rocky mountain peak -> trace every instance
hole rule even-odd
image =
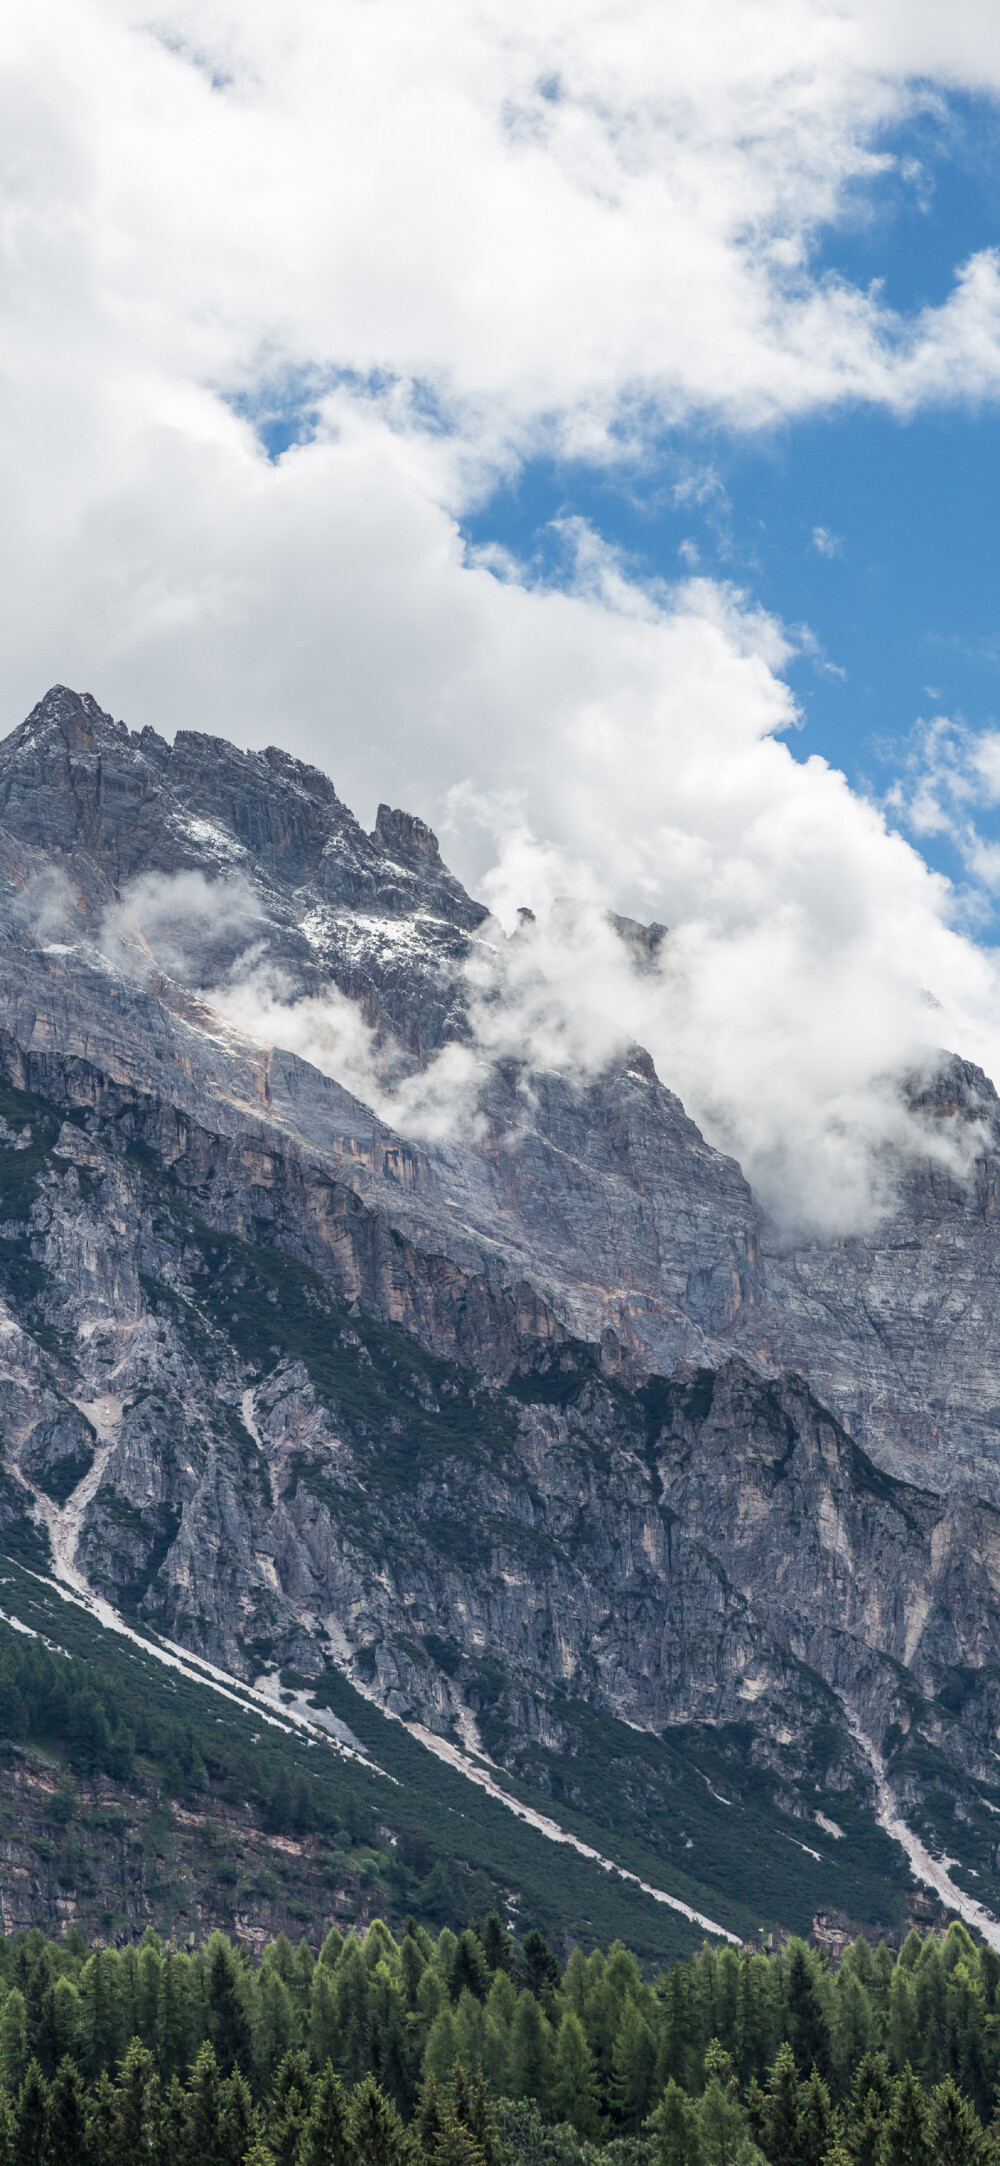
[[[84,850],[117,885],[149,872],[171,874],[198,869],[211,879],[237,874],[268,889],[281,910],[281,897],[313,887],[319,906],[391,917],[421,914],[461,931],[473,930],[487,915],[442,863],[435,835],[418,816],[381,805],[375,831],[368,836],[324,773],[278,747],[242,750],[224,738],[180,728],[172,745],[149,727],[135,733],[101,709],[92,696],[58,684],[50,689],[21,726],[0,744],[0,822],[18,841],[62,854]]]
[[[440,869],[442,864],[437,837],[426,823],[418,817],[399,809],[391,809],[386,803],[379,803],[372,841],[398,853],[411,862],[428,864]]]
[[[97,750],[103,742],[128,741],[126,726],[101,708],[90,693],[79,693],[59,683],[49,689],[13,736],[22,743],[37,741],[53,728],[61,734],[68,747],[83,751]],[[13,740],[9,739],[0,748],[1,755]]]

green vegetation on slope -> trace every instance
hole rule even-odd
[[[228,1807],[250,1807],[255,1824],[307,1845],[327,1860],[331,1905],[346,1881],[359,1917],[378,1911],[399,1921],[410,1913],[432,1925],[458,1924],[473,1910],[500,1907],[566,1946],[574,1939],[628,1937],[645,1960],[668,1961],[697,1945],[698,1930],[623,1880],[541,1835],[448,1767],[338,1677],[324,1696],[371,1755],[366,1761],[236,1704],[197,1680],[164,1666],[151,1651],[101,1627],[91,1615],[12,1559],[0,1559],[0,1608],[40,1641],[0,1620],[0,1756],[28,1740],[55,1770],[80,1775],[103,1769],[119,1778],[130,1763],[130,1791],[149,1808],[169,1801],[221,1828]],[[134,1933],[148,1919],[164,1931],[174,1924],[171,1888],[154,1877],[138,1910],[134,1903],[106,1922],[108,1931]],[[743,1904],[720,1905],[720,1922],[737,1932],[752,1932],[759,1923]],[[59,1841],[84,1845],[87,1831],[78,1815]],[[705,1894],[696,1883],[680,1882],[676,1892],[689,1901]],[[14,1735],[2,1742],[5,1692]],[[220,1860],[213,1837],[212,1880]],[[597,1848],[599,1833],[581,1821]]]

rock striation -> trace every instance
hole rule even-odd
[[[637,1047],[582,1078],[480,1053],[471,1002],[503,936],[442,863],[435,835],[417,818],[383,805],[367,835],[323,775],[276,750],[246,754],[212,736],[129,731],[85,696],[56,686],[0,749],[0,1530],[10,1543],[41,1527],[58,1564],[137,1617],[246,1677],[277,1665],[308,1685],[339,1668],[393,1713],[482,1750],[554,1796],[560,1783],[597,1812],[602,1736],[646,1830],[669,1824],[670,1750],[710,1736],[730,1754],[732,1792],[836,1851],[841,1823],[873,1821],[872,1769],[859,1736],[889,1758],[913,1813],[964,1861],[984,1901],[996,1890],[1000,1701],[1000,1102],[985,1076],[944,1055],[936,1078],[911,1085],[929,1150],[899,1167],[897,1208],[867,1240],[777,1248],[739,1166],[708,1143]],[[361,1019],[371,1096],[244,1025],[220,987],[269,986],[272,1019],[295,1003]],[[461,1120],[407,1123],[408,1086],[446,1051],[465,1095]],[[628,968],[653,969],[665,931],[614,920]],[[965,1137],[950,1159],[930,1146],[944,1132]]]

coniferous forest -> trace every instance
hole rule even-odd
[[[458,1934],[409,1925],[397,1941],[379,1920],[363,1934],[330,1932],[319,1953],[279,1937],[256,1963],[219,1933],[198,1950],[164,1946],[150,1930],[138,1947],[89,1949],[78,1931],[57,1944],[36,1932],[0,1943],[0,2161],[3,2166],[364,2166],[598,2166],[849,2166],[961,2166],[1000,2159],[1000,1957],[953,1922],[943,1939],[911,1933],[898,1954],[859,1938],[836,1969],[799,1940],[774,1953],[705,1949],[651,1979],[622,1944],[559,1962],[537,1930],[518,1943],[494,1914]]]

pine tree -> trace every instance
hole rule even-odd
[[[18,2092],[25,2076],[28,2061],[26,2013],[24,1997],[17,1986],[12,1986],[0,2012],[0,2080],[12,2096]]]
[[[191,2166],[223,2166],[223,2096],[217,2061],[212,2046],[206,2041],[199,2050],[187,2090],[184,2126],[184,2153]]]
[[[45,2166],[75,2166],[86,2157],[87,2117],[85,2094],[79,2072],[69,2058],[64,2058],[59,2065],[49,2090],[45,2136]]]
[[[370,1973],[381,1963],[387,1963],[391,1972],[395,1970],[398,1960],[398,1951],[394,1940],[383,1920],[376,1918],[368,1928],[363,1945],[363,1958],[366,1970]]]
[[[295,2014],[290,1993],[276,1966],[264,1965],[259,1974],[257,1984],[255,2034],[255,2059],[260,2081],[265,2087],[270,2084],[280,2063],[293,2047],[295,2030]]]
[[[223,2166],[241,2166],[253,2140],[254,2130],[254,2114],[252,2097],[247,2080],[238,2066],[221,2085],[220,2142],[220,2155]],[[168,2155],[164,2166],[172,2166]]]
[[[408,1934],[404,1937],[400,1950],[400,1972],[409,2007],[414,2008],[418,1988],[426,1966],[426,1960],[415,1937]]]
[[[48,2118],[48,2087],[38,2062],[33,2058],[29,2063],[18,2096],[14,2123],[13,2166],[45,2166],[46,2141]]]
[[[220,2070],[227,2076],[236,2065],[245,2071],[252,2067],[252,2033],[246,2006],[241,1972],[231,1944],[222,1934],[217,1932],[210,1937],[205,1954],[205,1984],[208,2034]]]
[[[380,1960],[369,1978],[367,2027],[372,2046],[371,2059],[372,2071],[384,2092],[406,2116],[412,2111],[416,2082],[409,2035],[410,2028],[402,1978]],[[479,2006],[466,1991],[464,1996],[478,2016]]]
[[[628,2132],[636,2130],[651,2109],[654,2095],[657,2056],[655,2039],[635,1999],[629,1994],[623,2007],[612,2053],[613,2097],[617,2116],[623,2129]]]
[[[698,2115],[695,2106],[672,2076],[668,2081],[658,2114],[659,2130],[658,2158],[660,2166],[702,2166],[701,2141]]]
[[[426,2159],[431,2160],[435,2157],[444,2117],[443,2090],[434,2077],[428,2076],[422,2085],[412,2130],[412,2134],[420,2151]]]
[[[423,2075],[439,2085],[446,2083],[455,2065],[459,2050],[459,2040],[457,2020],[450,2006],[446,2004],[439,2009],[430,2028],[423,2056]]]
[[[755,2154],[746,2115],[732,2086],[722,2083],[717,2076],[712,2076],[707,2083],[698,2108],[698,2128],[700,2143],[700,2157],[705,2166],[747,2166]]]
[[[559,1983],[559,1968],[555,1957],[544,1937],[536,1928],[527,1934],[521,1953],[520,1964],[522,1985],[546,2007]]]
[[[162,2106],[162,2156],[165,2166],[187,2166],[187,2125],[188,2099],[179,2077],[174,2074],[164,2092]]]
[[[74,1981],[66,1975],[56,1980],[52,1993],[52,2023],[57,2067],[64,2058],[75,2059],[79,2049],[80,2025],[80,1996]]]
[[[372,2078],[368,2076],[357,2087],[352,2098],[349,2119],[349,2131],[353,2154],[358,2166],[406,2166],[407,2138],[396,2110],[385,2098]]]
[[[452,2102],[448,2101],[445,2108],[434,2157],[436,2166],[483,2166],[482,2155],[471,2133],[457,2117]]]
[[[158,1937],[151,1927],[147,1927],[139,1948],[137,1972],[137,2021],[138,2033],[145,2045],[155,2052],[157,2041],[156,2032],[162,1953]]]
[[[844,2087],[848,2085],[854,2070],[872,2045],[874,2030],[873,2015],[868,1995],[856,1972],[843,1963],[836,1979],[833,2010],[833,2054],[836,2070]]]
[[[491,1982],[491,1975],[479,1939],[472,1931],[467,1929],[460,1938],[456,1952],[450,1983],[450,1988],[454,2001],[459,1999],[463,1990],[468,1990],[481,2001],[485,2001]]]
[[[303,2038],[307,2032],[311,2000],[312,1977],[316,1966],[313,1952],[304,1938],[299,1941],[295,1952],[294,1973],[290,1984],[298,2022],[298,2035]]]
[[[544,2109],[549,2095],[551,2055],[549,2027],[535,1997],[525,1989],[519,1995],[511,2028],[509,2051],[509,2078],[511,2093],[515,2098],[534,2098]]]
[[[89,2139],[88,2148],[95,2166],[112,2166],[115,2154],[117,2106],[117,2093],[108,2069],[103,2069],[90,2091]],[[176,2157],[183,2158],[183,2150],[179,2150]]]
[[[916,1973],[918,1953],[905,1965],[903,1959],[910,1942],[917,1936],[910,1934],[892,1976],[889,1995],[889,2048],[893,2066],[899,2071],[924,2058],[924,2043],[921,2038],[916,2002]]]
[[[117,2061],[121,2046],[117,1963],[111,1950],[97,1949],[84,1966],[81,1977],[83,2047],[87,2071],[93,2080],[103,2069],[112,2069]]]
[[[758,2141],[771,2161],[795,2161],[800,2104],[799,2087],[794,2058],[790,2045],[786,2041],[780,2048],[768,2078],[765,2092],[755,2091],[751,2100]]]
[[[173,2076],[185,2075],[189,2063],[191,2046],[191,2031],[189,1997],[189,1967],[185,1958],[169,1949],[161,1962],[156,2027],[156,2055],[161,2082],[168,2083]]]
[[[315,2087],[309,2113],[303,2129],[296,2166],[351,2166],[352,2153],[348,2131],[348,2106],[340,2080],[328,2060]]]
[[[367,2031],[368,1979],[357,1937],[353,1935],[346,1942],[334,1976],[336,1997],[337,2033],[339,2044],[338,2071],[347,2082],[356,2083],[362,2079],[369,2066],[369,2041]]]
[[[799,2166],[821,2166],[834,2139],[835,2120],[827,2087],[814,2068],[806,2084],[800,2087],[800,2105],[797,2128],[797,2146]]]
[[[592,2057],[581,2020],[571,2007],[563,2014],[556,2040],[551,2098],[553,2110],[559,2119],[570,2122],[582,2138],[593,2140],[599,2135],[599,2122],[596,2081]]]
[[[339,2058],[336,1994],[330,1969],[321,1959],[314,1969],[311,1987],[308,2038],[310,2055],[316,2068],[321,2068],[328,2060],[336,2064]]]
[[[294,2166],[301,2138],[311,2111],[314,2081],[308,2058],[304,2052],[290,2052],[285,2055],[274,2076],[267,2113],[266,2139],[278,2166]]]
[[[510,1935],[500,1921],[499,1915],[495,1911],[488,1914],[483,1924],[481,1935],[482,1948],[488,1970],[492,1973],[499,1969],[511,1971],[514,1963],[514,1946]]]
[[[456,2068],[449,2090],[451,2102],[457,2117],[472,2136],[485,2166],[507,2166],[507,2154],[499,2136],[492,2102],[487,2085],[481,2077],[468,2078],[460,2063]]]
[[[911,2067],[907,2065],[897,2085],[887,2121],[884,2152],[885,2166],[935,2166],[927,2137],[927,2117],[924,2099]]]
[[[794,1939],[790,1944],[787,1982],[788,2036],[797,2068],[803,2076],[815,2070],[825,2078],[830,2074],[831,2061],[829,2028],[815,1978],[813,1961],[804,1943]]]
[[[159,2082],[155,2074],[152,2053],[135,2037],[128,2049],[116,2089],[114,2141],[114,2166],[155,2166],[159,2146],[160,2128]]]
[[[930,2156],[936,2166],[982,2166],[987,2156],[986,2139],[977,2115],[952,2078],[948,2077],[932,2092],[927,2117],[927,2137]]]

